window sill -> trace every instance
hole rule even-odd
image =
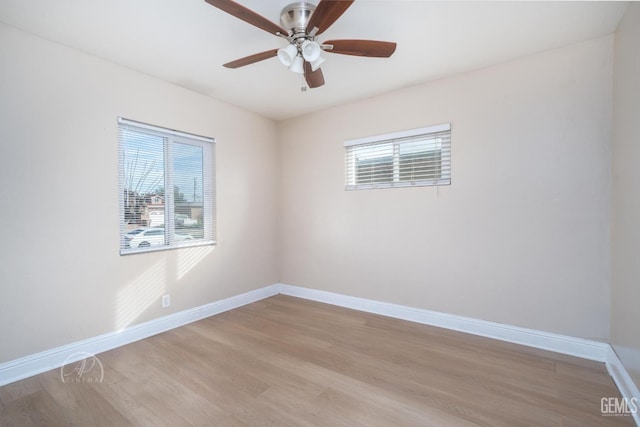
[[[218,242],[214,240],[200,240],[195,242],[187,242],[176,244],[170,245],[166,245],[144,248],[142,249],[138,248],[120,249],[120,255],[129,255],[145,253],[164,251],[186,248],[198,247],[205,246],[215,246]]]
[[[384,183],[368,184],[346,185],[344,189],[348,191],[355,190],[383,189],[390,188],[415,187],[436,186],[451,185],[451,179],[448,178],[446,179],[429,180],[421,181],[390,182]]]

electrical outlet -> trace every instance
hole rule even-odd
[[[170,295],[168,294],[166,294],[162,296],[162,308],[166,308],[170,306]]]

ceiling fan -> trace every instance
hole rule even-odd
[[[209,4],[233,16],[272,34],[286,39],[290,44],[284,48],[268,50],[232,61],[222,65],[228,68],[238,68],[277,56],[282,63],[295,73],[303,74],[309,87],[314,88],[322,86],[325,82],[320,66],[325,60],[321,54],[324,52],[367,57],[389,58],[396,50],[396,43],[383,41],[350,39],[336,40],[328,40],[320,44],[316,38],[330,27],[352,4],[355,0],[320,0],[317,6],[305,1],[290,4],[281,11],[279,26],[253,11],[231,0],[204,0]]]

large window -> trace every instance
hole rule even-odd
[[[119,118],[120,234],[120,253],[125,254],[150,251],[180,247],[215,243],[214,157],[214,139],[175,131]]]
[[[451,165],[450,124],[435,126],[353,140],[345,142],[346,176],[346,190],[415,186],[446,185],[451,184]]]

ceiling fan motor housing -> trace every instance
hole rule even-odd
[[[316,7],[314,4],[306,2],[297,2],[289,5],[284,8],[281,13],[280,22],[282,27],[290,31],[290,36],[296,38],[296,36],[301,37],[306,36],[307,25],[313,12]]]

